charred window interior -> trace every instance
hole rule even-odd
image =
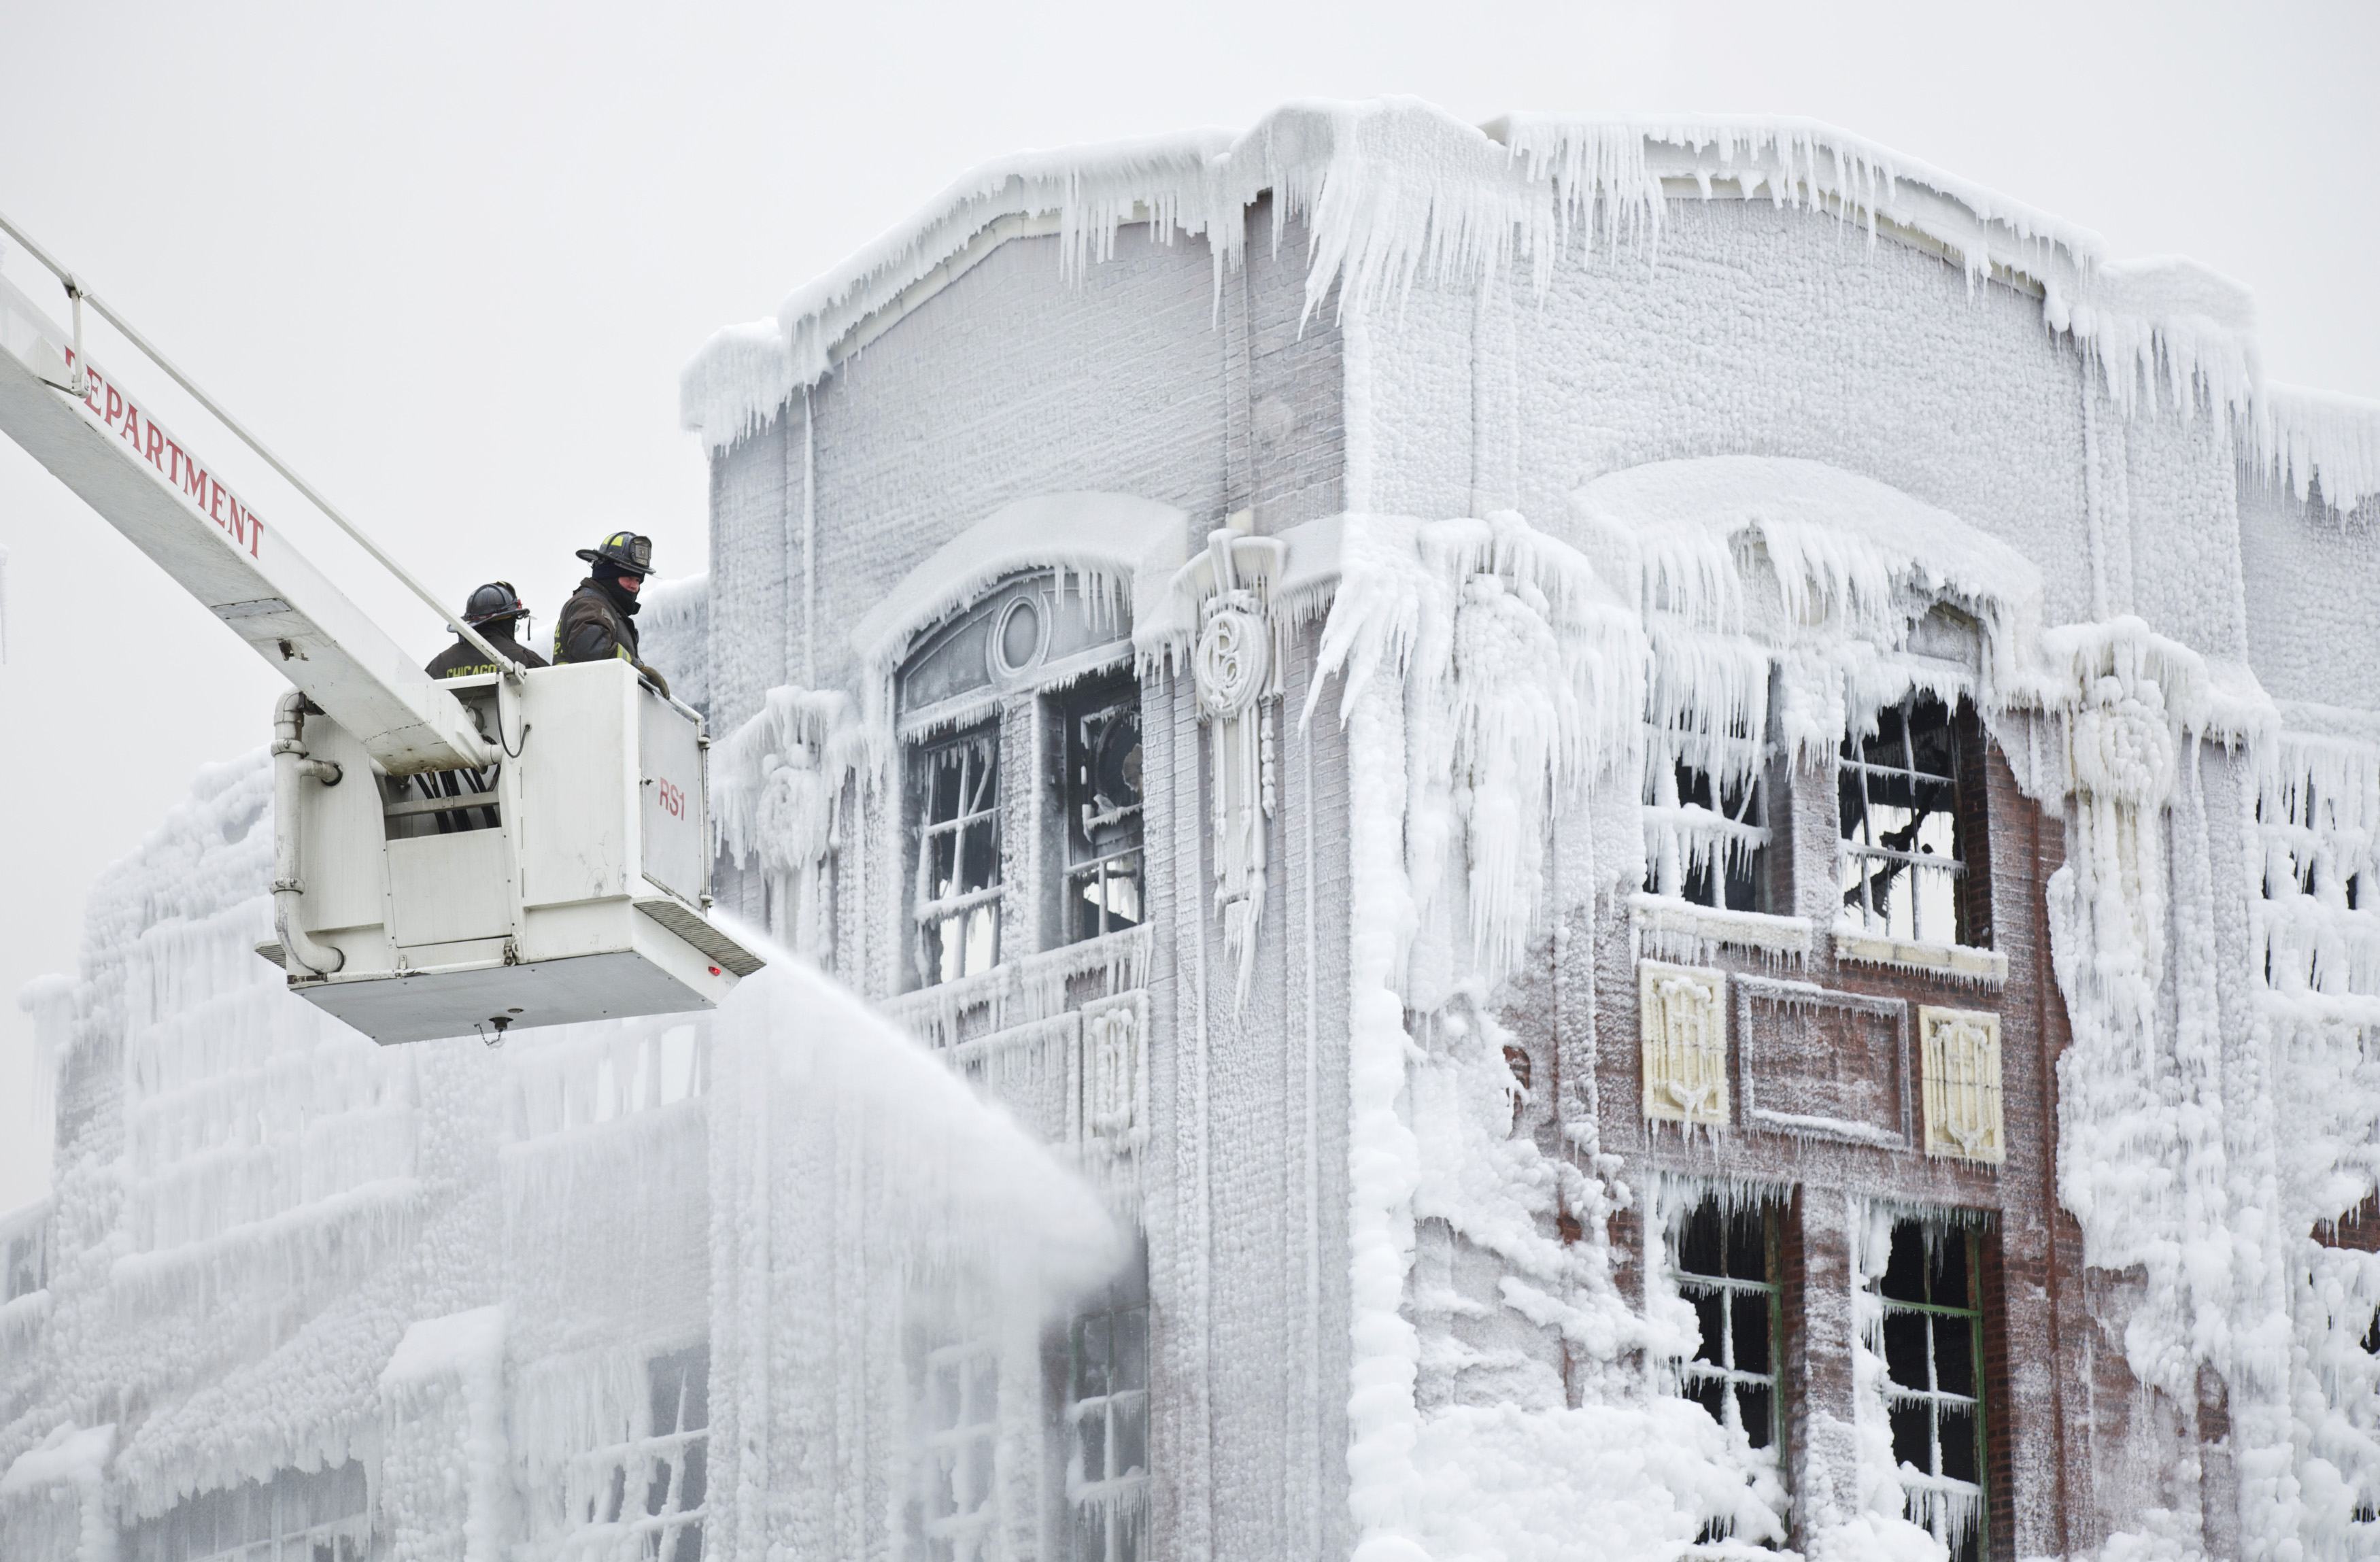
[[[1978,1288],[1978,1235],[1971,1229],[1928,1220],[1904,1220],[1894,1225],[1888,1269],[1876,1284],[1881,1314],[1881,1342],[1888,1381],[1885,1388],[1894,1455],[1913,1518],[1947,1545],[1952,1562],[1978,1562],[1986,1555],[1985,1417],[1981,1373],[1984,1357],[1983,1316]]]
[[[363,1562],[370,1551],[370,1532],[366,1472],[361,1463],[352,1462],[320,1471],[282,1471],[269,1481],[201,1494],[186,1499],[161,1517],[131,1530],[122,1551],[128,1562]]]
[[[1753,731],[1756,714],[1706,723],[1690,716],[1682,721],[1648,721],[1642,797],[1646,833],[1648,888],[1654,892],[1719,909],[1767,911],[1765,879],[1768,836],[1765,781],[1770,750],[1765,735]]]
[[[1069,696],[1059,704],[1065,749],[1061,788],[1066,840],[1064,938],[1075,941],[1140,926],[1144,915],[1141,715],[1136,684],[1125,681]]]
[[[1991,935],[1984,884],[1971,881],[1971,865],[1981,861],[1980,732],[1963,703],[1958,712],[1930,695],[1915,695],[1878,712],[1873,734],[1846,736],[1839,767],[1842,926],[1853,931],[1910,941],[1988,948]]]
[[[920,986],[946,982],[989,970],[999,959],[1002,889],[999,725],[990,723],[919,746],[912,756],[910,810],[914,841],[913,918],[916,933],[915,962]]]
[[[2261,920],[2265,982],[2277,990],[2372,997],[2377,988],[2369,961],[2351,954],[2368,940],[2367,919],[2378,908],[2374,879],[2380,879],[2380,839],[2363,823],[2366,805],[2351,787],[2338,792],[2302,770],[2285,770],[2265,781],[2255,806],[2255,819],[2263,854],[2262,896],[2273,908]]]
[[[913,944],[905,986],[921,988],[982,974],[1004,960],[1140,926],[1146,915],[1140,702],[1132,670],[1131,614],[1113,586],[1071,572],[1034,571],[1009,578],[919,637],[894,678],[900,733],[905,742],[904,859]]]
[[[1721,1425],[1741,1432],[1753,1448],[1777,1451],[1782,1424],[1778,1362],[1781,1326],[1778,1223],[1775,1205],[1764,1203],[1738,1206],[1709,1195],[1692,1206],[1670,1227],[1671,1276],[1680,1294],[1696,1310],[1701,1342],[1694,1358],[1678,1365],[1682,1392],[1702,1405]]]
[[[1075,1556],[1080,1562],[1137,1562],[1148,1555],[1149,1315],[1145,1247],[1116,1280],[1073,1320],[1069,1329],[1067,1420],[1070,1437],[1065,1493],[1075,1519]]]

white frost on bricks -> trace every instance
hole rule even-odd
[[[1417,1217],[1439,1217],[1507,1260],[1506,1304],[1607,1360],[1658,1322],[1592,1302],[1609,1283],[1589,1246],[1533,1275],[1519,1225],[1486,1217],[1499,1205],[1551,1213],[1626,1203],[1614,1164],[1532,1168],[1528,1142],[1475,1131],[1508,1121],[1485,1001],[1549,921],[1542,877],[1552,813],[1634,767],[1645,706],[1755,710],[1759,697],[1731,658],[1696,649],[1697,636],[1758,632],[1776,647],[1785,706],[1775,717],[1796,751],[1828,754],[1857,715],[1919,687],[1973,698],[2032,787],[2068,810],[2070,855],[2048,891],[2054,963],[2075,1036],[2060,1065],[2060,1197],[2082,1223],[2088,1263],[2149,1277],[2122,1343],[2136,1375],[2188,1404],[2205,1368],[2227,1383],[2246,1532],[2269,1554],[2294,1536],[2349,1536],[2350,1482],[2380,1474],[2380,1415],[2356,1396],[2374,1372],[2355,1325],[2380,1265],[2306,1235],[2374,1186],[2380,1079],[2362,1041],[2380,1016],[2380,944],[2360,909],[2380,822],[2380,747],[2281,734],[2278,708],[2237,668],[2219,668],[2132,618],[2042,630],[2038,575],[2006,549],[1847,473],[1745,458],[1622,473],[1580,497],[1595,563],[1507,515],[1489,521],[1346,517],[1341,587],[1322,638],[1322,669],[1342,673],[1354,823],[1353,1090],[1354,1501],[1369,1556],[1524,1554],[1544,1536],[1662,1511],[1759,1535],[1757,1461],[1686,1462],[1628,1502],[1606,1491],[1491,1513],[1476,1486],[1503,1457],[1470,1411],[1432,1406],[1430,1304],[1411,1291]],[[1928,1142],[1971,1159],[2002,1154],[1989,1035],[1931,1026]],[[1923,1556],[1937,1543],[1904,1520],[1888,1440],[1862,1423],[1863,1493],[1845,1507],[1811,1494],[1814,1554]],[[1576,1411],[1501,1409],[1492,1424],[1548,1450],[1578,1428],[1655,1412],[1621,1393]],[[1929,603],[1946,599],[1973,618],[1981,641],[1972,667],[1902,654]],[[2265,1029],[2246,1057],[2222,1044],[2218,987],[2253,986]],[[2252,817],[2255,860],[2228,866],[2208,855],[2207,812],[2222,806]],[[2216,921],[2247,891],[2254,943],[2228,945]],[[1597,883],[1640,881],[1644,864],[1603,864]],[[1870,1347],[1857,1364],[1863,1384],[1883,1372]],[[1973,1512],[1917,1514],[1956,1529]]]
[[[1593,1154],[1591,1119],[1576,1162],[1512,1134],[1504,1033],[1485,1003],[1545,920],[1548,825],[1600,777],[1633,773],[1645,649],[1633,612],[1601,586],[1585,558],[1509,513],[1480,521],[1351,516],[1344,521],[1342,583],[1321,638],[1321,669],[1342,675],[1338,709],[1347,727],[1353,835],[1351,1047],[1351,1497],[1365,1562],[1441,1556],[1554,1556],[1569,1537],[1592,1531],[1619,1556],[1662,1556],[1712,1525],[1752,1541],[1783,1538],[1782,1498],[1773,1469],[1685,1401],[1652,1393],[1621,1364],[1647,1345],[1675,1354],[1682,1342],[1625,1303],[1615,1283],[1606,1228],[1630,1197],[1612,1159]],[[1408,1314],[1417,1217],[1439,1219],[1508,1265],[1500,1302],[1515,1317],[1560,1335],[1598,1391],[1572,1408],[1551,1370],[1514,1362],[1504,1403],[1421,1405],[1420,1391],[1453,1343]],[[1578,1242],[1548,1235],[1560,1216],[1578,1223]],[[1406,1029],[1409,1011],[1427,1020],[1420,1036]]]

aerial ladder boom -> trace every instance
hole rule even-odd
[[[699,714],[664,696],[621,660],[532,671],[509,660],[428,591],[19,230],[0,217],[0,226],[65,285],[75,323],[64,330],[13,285],[0,278],[0,428],[290,681],[275,723],[275,941],[258,950],[285,970],[289,988],[384,1044],[577,1021],[708,1009],[762,962],[710,920],[707,746]],[[436,682],[226,482],[222,472],[84,350],[81,312],[87,303],[503,672]]]
[[[463,707],[241,498],[196,448],[176,436],[126,388],[82,357],[18,288],[0,281],[0,428],[351,733],[393,775],[487,765],[492,756]]]

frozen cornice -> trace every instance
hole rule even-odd
[[[2302,495],[2317,466],[2330,502],[2348,509],[2380,489],[2380,403],[2263,389],[2252,296],[2241,285],[2183,258],[2110,260],[2100,236],[1815,120],[1734,116],[1602,120],[1518,113],[1475,127],[1415,99],[1361,103],[1290,103],[1237,137],[1217,129],[1017,155],[981,166],[838,267],[791,295],[772,318],[718,332],[682,373],[681,420],[716,452],[765,424],[920,288],[930,288],[983,250],[1021,231],[1057,235],[1060,272],[1070,280],[1110,257],[1120,227],[1146,222],[1156,238],[1207,237],[1218,284],[1245,255],[1248,208],[1272,194],[1271,244],[1299,217],[1306,227],[1305,308],[1393,305],[1417,282],[1486,288],[1520,266],[1541,295],[1560,263],[1627,248],[1656,263],[1670,200],[1758,200],[1819,212],[1940,252],[1977,285],[1996,281],[2039,294],[2046,328],[2070,336],[2101,369],[2119,407],[2205,406],[2225,410],[2244,431],[2243,447]]]

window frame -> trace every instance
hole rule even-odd
[[[1890,1270],[1877,1274],[1866,1288],[1877,1305],[1876,1349],[1882,1367],[1878,1379],[1888,1418],[1897,1408],[1916,1406],[1926,1418],[1930,1468],[1919,1472],[1933,1490],[1956,1496],[1955,1485],[1969,1485],[1975,1516],[1972,1533],[1960,1542],[1935,1526],[1949,1527],[1947,1508],[1931,1508],[1903,1475],[1898,1435],[1894,1437],[1895,1474],[1908,1501],[1919,1510],[1912,1519],[1949,1547],[1951,1562],[1986,1562],[1992,1556],[1992,1508],[1996,1495],[1991,1476],[1992,1423],[1985,1277],[1985,1230],[1973,1221],[1908,1216],[1892,1219],[1890,1242],[1897,1249],[1903,1229],[1914,1231],[1923,1246],[1925,1289],[1932,1295],[1936,1244],[1955,1240],[1962,1245],[1966,1303],[1958,1304],[1889,1297],[1883,1289]],[[1904,1385],[1892,1375],[1888,1334],[1889,1322],[1896,1314],[1926,1318],[1926,1387]],[[1965,1320],[1973,1394],[1940,1389],[1937,1326],[1939,1320]],[[1943,1407],[1972,1409],[1974,1481],[1943,1473]]]
[[[1985,740],[1966,696],[1947,700],[1930,689],[1913,688],[1893,703],[1876,708],[1873,736],[1848,726],[1836,756],[1836,928],[1857,937],[1889,938],[1927,945],[1989,950],[1994,937],[1989,912],[1988,823],[1982,767]],[[1877,843],[1873,823],[1876,809],[1905,807],[1877,797],[1897,783],[1906,786],[1913,798],[1922,788],[1946,788],[1949,805],[1916,816],[1908,850]],[[1918,768],[1915,715],[1928,705],[1943,711],[1940,729],[1949,750],[1947,769],[1939,772]],[[1951,925],[1945,938],[1927,926],[1920,874],[1941,874],[1949,879]],[[1885,712],[1897,713],[1901,763],[1878,763],[1867,757],[1867,745],[1882,737]],[[1947,819],[1951,836],[1947,854],[1920,851],[1916,832],[1936,814]],[[1900,932],[1891,902],[1896,894],[1906,895],[1908,933]],[[1857,835],[1846,810],[1854,796],[1860,803]],[[1880,879],[1888,909],[1876,909]],[[1861,864],[1892,865],[1879,874]]]
[[[1699,1290],[1721,1298],[1721,1361],[1714,1364],[1695,1355],[1673,1362],[1679,1395],[1702,1402],[1692,1387],[1697,1382],[1718,1385],[1727,1413],[1719,1423],[1751,1437],[1742,1424],[1742,1394],[1747,1388],[1765,1386],[1769,1396],[1768,1442],[1752,1446],[1772,1459],[1780,1483],[1789,1474],[1791,1386],[1786,1366],[1785,1205],[1779,1198],[1763,1196],[1746,1209],[1732,1209],[1717,1191],[1706,1191],[1675,1209],[1664,1222],[1662,1253],[1668,1283],[1692,1305]],[[1707,1208],[1718,1222],[1721,1268],[1732,1245],[1730,1223],[1747,1217],[1759,1223],[1764,1279],[1686,1269],[1682,1252],[1687,1226]],[[1767,1371],[1756,1374],[1736,1365],[1736,1297],[1762,1295],[1767,1329]]]
[[[128,1562],[248,1562],[251,1558],[277,1558],[288,1562],[312,1562],[316,1546],[327,1544],[340,1562],[361,1562],[373,1554],[373,1528],[367,1471],[351,1459],[339,1466],[310,1472],[284,1467],[264,1482],[251,1481],[184,1497],[164,1515],[131,1527],[121,1539],[120,1551]],[[312,1516],[325,1492],[354,1499],[356,1507],[324,1519]],[[230,1520],[248,1532],[236,1539],[223,1539],[221,1526]],[[213,1532],[202,1542],[192,1531],[202,1528]],[[260,1536],[251,1532],[260,1521],[268,1533]]]
[[[975,978],[1020,957],[1128,929],[1122,926],[1079,936],[1069,888],[1084,864],[1075,861],[1067,806],[1072,713],[1092,699],[1119,703],[1130,693],[1142,723],[1148,708],[1135,673],[1129,605],[1092,590],[1082,575],[1052,565],[1017,569],[976,593],[966,606],[918,629],[891,676],[901,778],[892,830],[893,858],[900,864],[898,991],[913,992]],[[929,757],[970,739],[987,744],[1000,772],[990,810],[997,815],[991,881],[953,896],[934,897],[927,832],[941,834],[983,817],[929,822]],[[982,906],[991,907],[989,960],[951,963],[942,955],[939,929]],[[1146,793],[1137,806],[1138,842],[1111,857],[1137,855],[1145,926],[1147,911]],[[1026,600],[1037,607],[1036,633],[1004,646],[1005,631]],[[934,697],[914,707],[906,702],[914,682]]]
[[[1147,926],[1148,874],[1145,783],[1132,803],[1090,820],[1082,817],[1099,794],[1084,771],[1090,760],[1079,740],[1083,722],[1121,713],[1133,726],[1135,749],[1143,747],[1145,711],[1137,680],[1126,670],[1056,691],[1049,696],[1055,758],[1054,879],[1058,914],[1050,937],[1055,944],[1077,943]],[[1136,918],[1110,925],[1110,899],[1078,896],[1077,883],[1095,873],[1102,886],[1128,877],[1141,913]],[[1125,822],[1129,842],[1102,851],[1093,839],[1092,823]],[[1097,909],[1099,926],[1086,932],[1080,922],[1087,899]],[[1128,865],[1128,874],[1115,872],[1113,865]]]
[[[917,741],[907,747],[904,805],[909,903],[906,910],[912,973],[920,987],[943,985],[998,966],[1007,923],[1008,876],[1005,871],[1007,796],[1003,782],[1002,724],[996,717]],[[988,879],[982,885],[943,892],[936,891],[934,847],[942,837],[952,840],[952,882],[964,878],[969,852],[968,832],[979,827],[988,830]],[[956,807],[949,819],[933,818],[942,756],[959,754]],[[974,938],[967,926],[978,913],[988,913],[989,954],[979,968],[970,966],[966,951]],[[969,808],[970,762],[979,756],[987,762],[976,781],[990,793],[974,799],[984,805]],[[954,924],[962,926],[957,969],[953,971],[944,930]]]
[[[2338,957],[2366,935],[2364,918],[2380,917],[2380,849],[2372,831],[2362,827],[2356,800],[2334,797],[2308,762],[2290,764],[2285,741],[2281,772],[2259,787],[2252,816],[2261,859],[2257,934],[2264,985],[2268,990],[2357,997],[2375,996],[2355,981],[2357,961]]]
[[[1071,1315],[1065,1332],[1065,1368],[1059,1431],[1065,1440],[1064,1501],[1069,1522],[1066,1554],[1081,1562],[1140,1562],[1148,1556],[1148,1507],[1152,1483],[1153,1320],[1146,1242],[1141,1241],[1124,1269]],[[1099,1320],[1107,1325],[1107,1382],[1098,1393],[1085,1393],[1086,1334]],[[1083,1424],[1093,1414],[1099,1416],[1102,1473],[1095,1482],[1085,1475]],[[1118,1474],[1119,1422],[1137,1413],[1140,1462]],[[1129,1359],[1121,1343],[1127,1328],[1137,1329],[1138,1386],[1118,1384],[1118,1363]]]
[[[611,1555],[624,1536],[638,1537],[638,1555],[659,1557],[660,1562],[698,1562],[705,1545],[707,1520],[710,1352],[708,1341],[645,1360],[646,1414],[626,1425],[623,1437],[572,1457],[565,1470],[561,1532],[550,1554],[557,1559]],[[676,1392],[665,1429],[661,1413],[663,1374],[674,1371]],[[699,1415],[699,1424],[688,1423],[689,1412]]]
[[[1649,705],[1641,720],[1645,752],[1638,803],[1646,838],[1646,891],[1710,910],[1767,912],[1772,899],[1770,854],[1778,843],[1772,776],[1777,752],[1763,707],[1761,733],[1703,730],[1662,720]],[[1750,757],[1738,808],[1730,813],[1721,775],[1693,760],[1747,751]],[[1730,890],[1744,884],[1749,905],[1730,905]],[[1690,790],[1707,793],[1709,802],[1686,801]],[[1702,850],[1685,849],[1690,837]]]
[[[919,1339],[915,1348],[914,1413],[917,1418],[911,1470],[910,1518],[898,1549],[914,1562],[941,1562],[980,1554],[983,1539],[999,1521],[1004,1508],[998,1456],[1002,1432],[1002,1368],[999,1348],[990,1337],[971,1334],[936,1343]],[[951,1417],[938,1414],[937,1388],[942,1374],[951,1374],[956,1390]],[[946,1511],[936,1511],[942,1498],[949,1498]],[[976,1402],[988,1385],[988,1402]],[[970,1490],[978,1494],[971,1501],[960,1500]]]

